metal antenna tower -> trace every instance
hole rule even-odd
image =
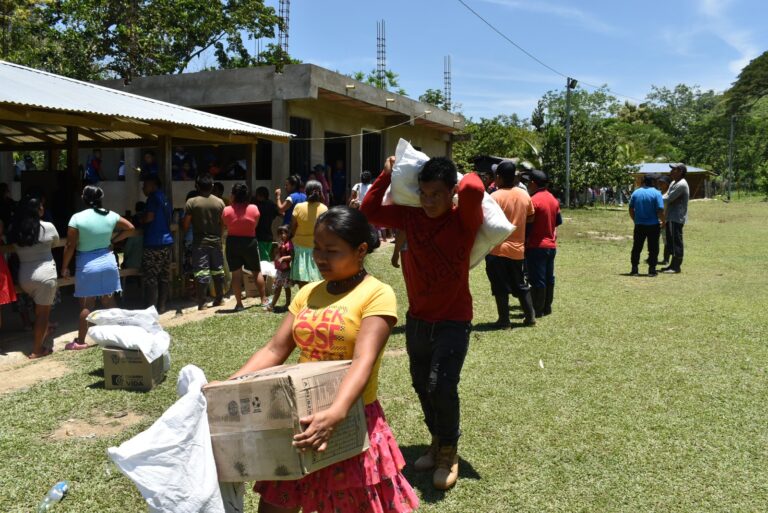
[[[385,24],[385,20],[377,21],[377,61],[376,78],[381,88],[385,88],[386,70],[386,45]]]
[[[279,17],[282,18],[284,27],[280,29],[278,37],[278,45],[285,54],[288,54],[289,42],[289,22],[290,0],[279,0]]]
[[[451,76],[451,59],[450,55],[444,57],[444,106],[445,110],[450,111],[451,109],[451,95],[452,91]]]

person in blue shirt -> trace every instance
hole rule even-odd
[[[635,190],[632,194],[629,201],[629,214],[635,224],[631,254],[631,270],[630,275],[639,275],[638,268],[641,254],[646,238],[648,242],[648,276],[657,276],[656,268],[659,250],[660,228],[664,221],[664,203],[660,191],[653,186],[656,178],[653,174],[643,177],[643,184],[641,188]]]
[[[162,190],[159,178],[155,175],[145,177],[143,183],[143,191],[147,199],[142,221],[144,244],[142,256],[142,271],[146,303],[148,307],[154,305],[161,314],[165,310],[169,291],[170,281],[169,274],[172,256],[173,237],[171,233],[171,218],[173,209],[171,203]]]
[[[282,201],[282,192],[279,188],[275,190],[275,202],[278,208],[278,212],[284,216],[283,223],[290,226],[292,221],[292,216],[293,210],[296,205],[307,201],[307,196],[301,190],[302,181],[298,175],[293,175],[286,178],[285,188],[287,197]]]

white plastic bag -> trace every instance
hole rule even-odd
[[[152,306],[144,310],[128,310],[116,308],[97,310],[90,313],[86,319],[90,324],[103,325],[139,326],[150,332],[155,332],[163,330],[159,323],[159,316],[157,310]]]
[[[276,275],[276,270],[274,266],[273,262],[265,261],[261,261],[260,266],[262,274],[266,277],[270,277],[274,278]]]
[[[122,472],[135,483],[153,513],[225,513],[210,438],[206,400],[200,388],[207,383],[204,373],[197,366],[187,365],[180,372],[177,384],[177,392],[181,396],[151,427],[117,447],[108,448],[108,454]]]
[[[170,344],[170,335],[162,330],[152,333],[139,326],[123,325],[98,325],[89,327],[87,334],[92,339],[101,347],[117,347],[130,350],[140,350],[148,362],[152,362],[159,357],[168,352]]]

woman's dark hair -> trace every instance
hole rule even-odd
[[[457,184],[457,169],[455,163],[450,159],[446,157],[433,157],[425,163],[418,175],[418,181],[422,182],[443,181],[450,190]]]
[[[249,191],[247,186],[243,183],[236,183],[232,188],[232,195],[235,203],[242,204],[247,204],[249,201]]]
[[[288,184],[292,187],[294,191],[298,191],[301,187],[302,181],[301,183],[301,178],[297,175],[290,175],[286,180]]]
[[[9,241],[22,247],[31,246],[38,243],[42,228],[39,214],[41,203],[38,198],[28,196],[22,201],[17,209],[10,228]]]
[[[371,183],[372,177],[372,175],[370,171],[364,170],[361,174],[361,183],[366,185]]]
[[[82,197],[85,204],[101,215],[106,215],[110,212],[102,207],[102,200],[104,196],[104,193],[102,189],[94,185],[86,185],[83,190]]]
[[[323,196],[322,187],[321,183],[315,180],[311,180],[307,182],[305,189],[305,193],[307,196],[307,202],[320,202],[323,200]]]
[[[323,225],[336,235],[345,241],[353,248],[357,248],[363,243],[368,243],[368,253],[370,253],[380,246],[380,241],[377,232],[369,223],[365,215],[357,209],[355,209],[345,206],[335,206],[323,213],[317,220],[316,226]]]

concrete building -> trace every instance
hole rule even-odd
[[[306,175],[317,163],[343,167],[346,177],[346,190],[358,181],[362,170],[379,171],[386,156],[393,154],[399,138],[404,138],[430,156],[450,156],[454,133],[463,128],[465,120],[460,116],[412,99],[370,86],[346,76],[311,64],[286,65],[280,75],[270,66],[136,78],[127,86],[121,81],[106,81],[101,85],[292,133],[296,136],[289,144],[260,141],[257,148],[254,186],[281,187],[289,174]],[[214,152],[225,155],[222,159],[234,162],[245,159],[245,147],[219,145],[209,148],[184,148],[195,155],[199,166],[208,158],[202,154]],[[174,183],[174,205],[182,205],[187,191],[193,188],[192,182]],[[234,181],[224,181],[227,192]]]

